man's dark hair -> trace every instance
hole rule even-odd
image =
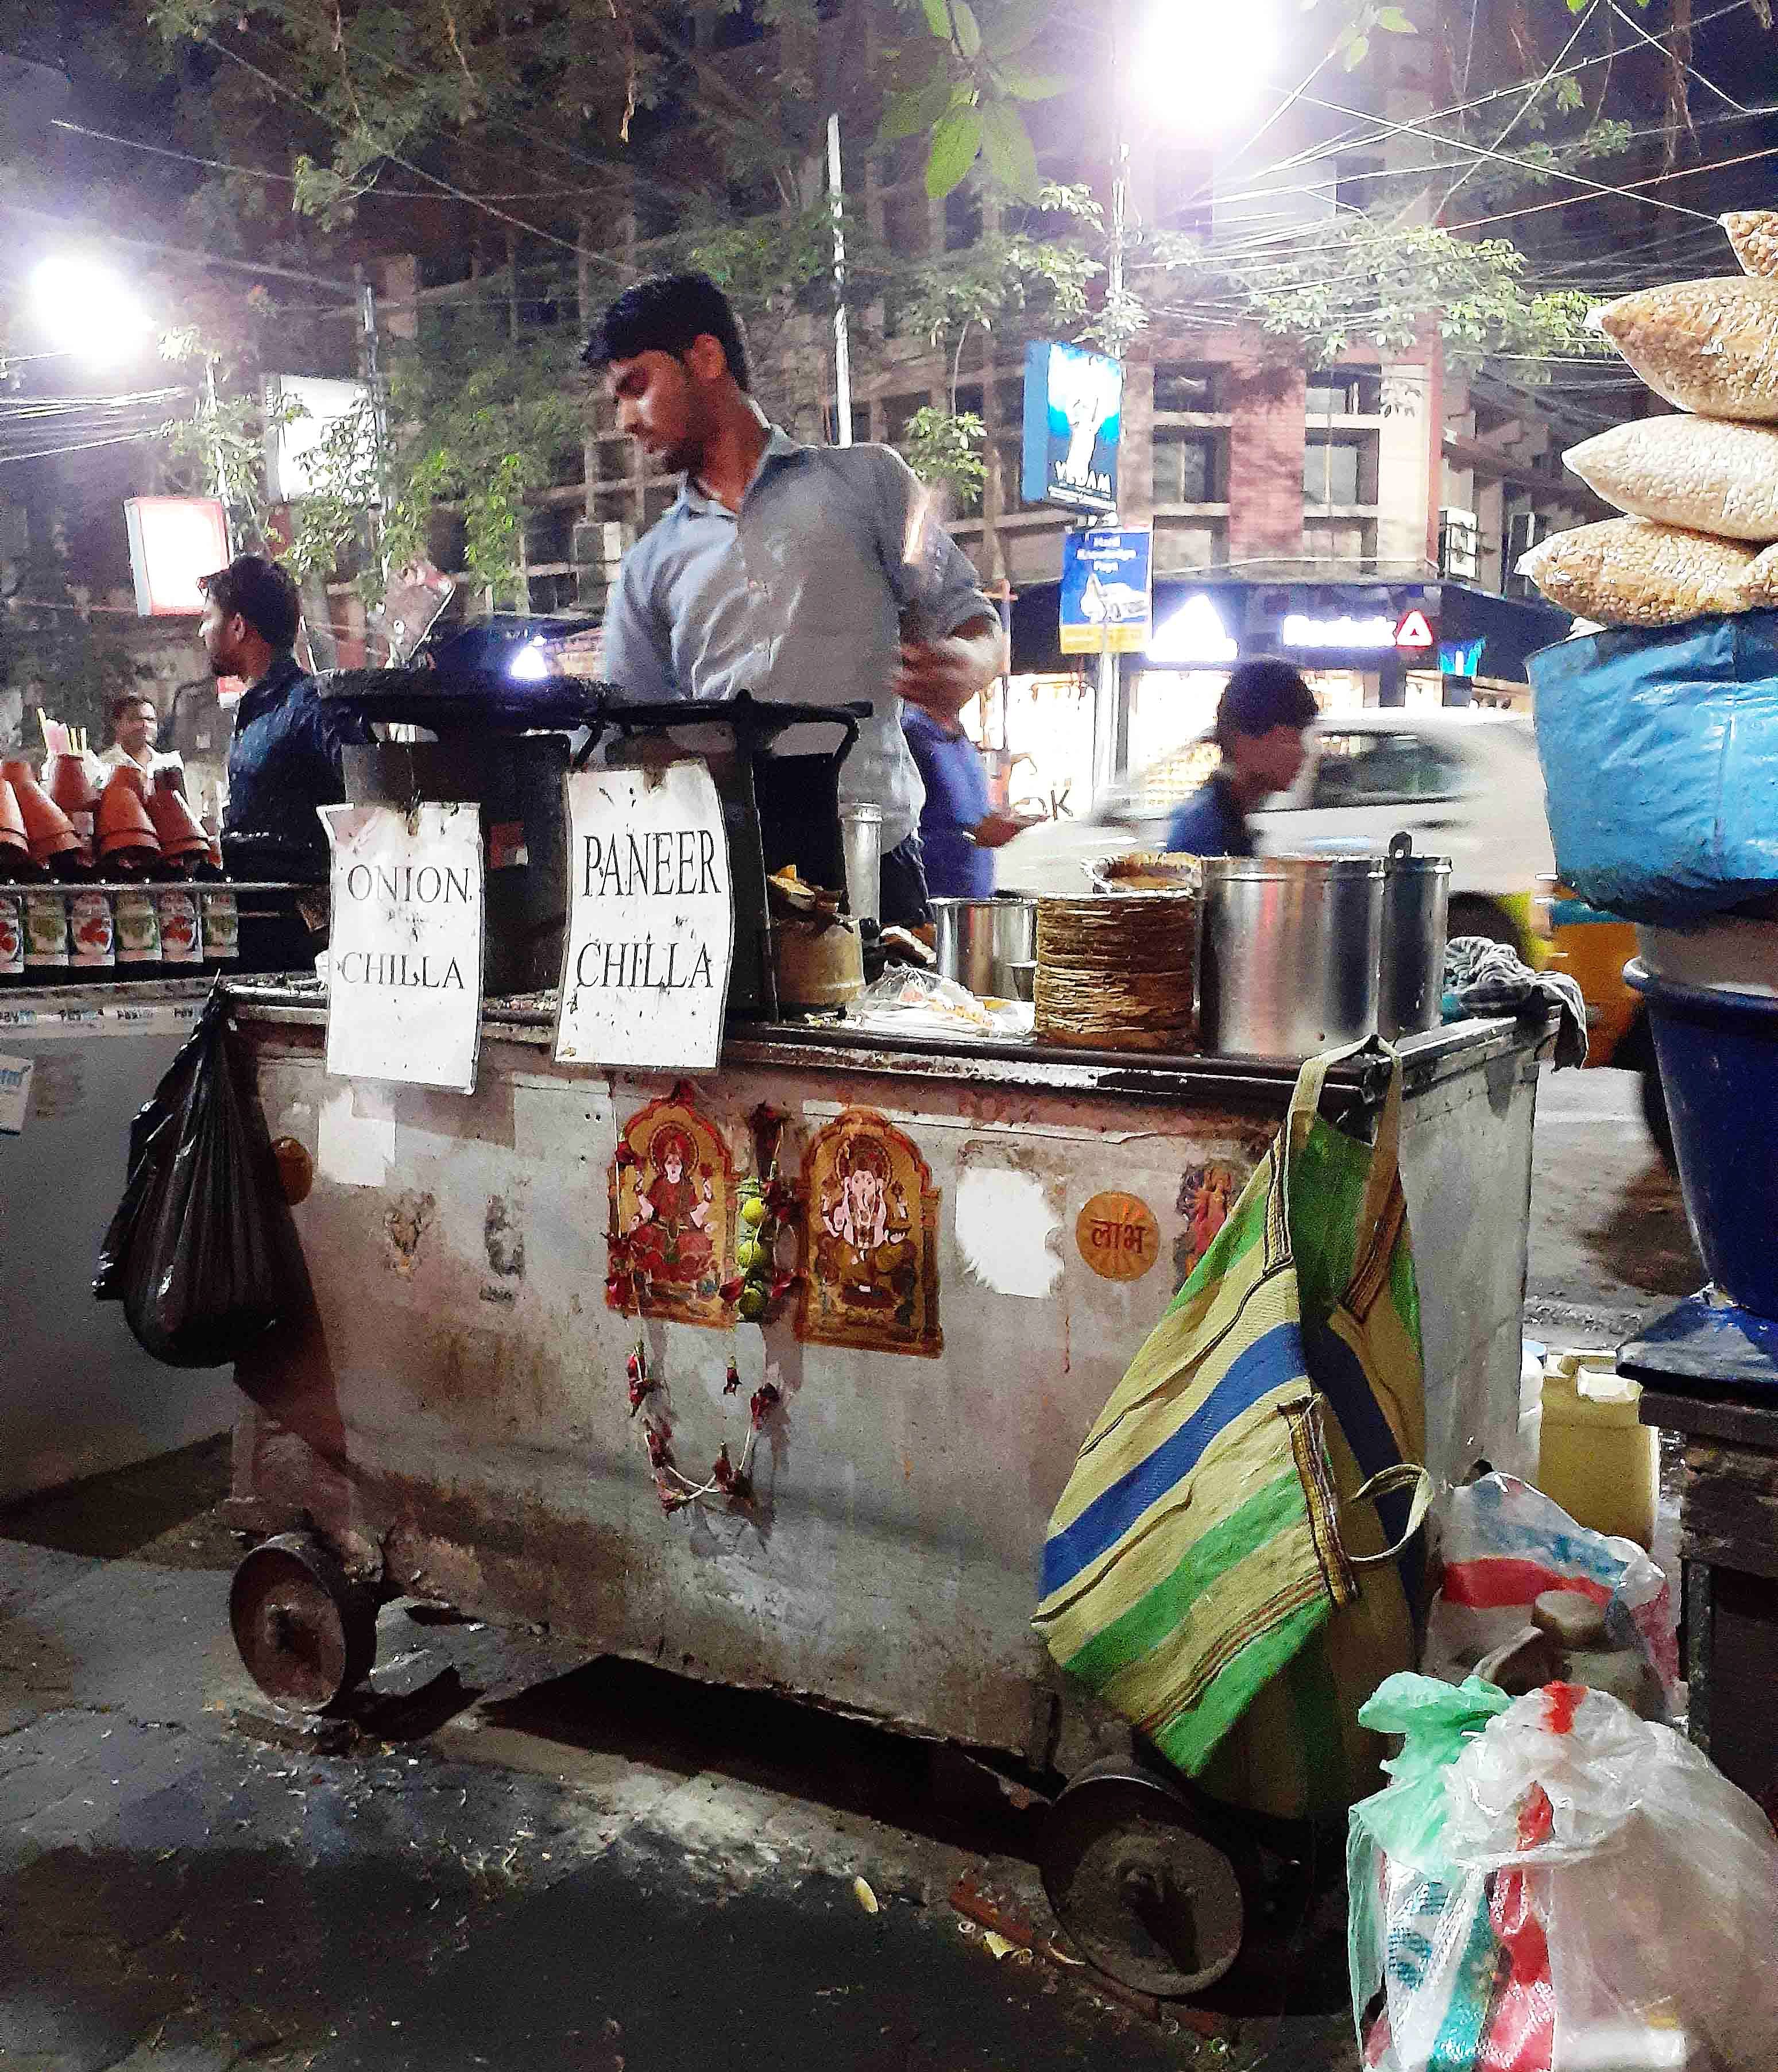
[[[237,556],[226,569],[200,578],[199,587],[206,597],[215,599],[226,618],[238,615],[274,649],[282,652],[294,647],[302,610],[297,584],[286,569],[261,556],[250,553]]]
[[[1231,672],[1218,703],[1214,738],[1226,750],[1235,736],[1259,737],[1281,726],[1303,730],[1315,721],[1319,710],[1310,688],[1297,668],[1279,659],[1266,657],[1242,661]]]
[[[154,697],[146,693],[130,693],[117,696],[112,701],[109,713],[110,724],[114,732],[129,713],[138,705],[147,705],[158,717],[158,705]]]
[[[726,297],[713,280],[699,272],[651,277],[628,289],[610,306],[587,341],[582,356],[582,364],[596,370],[654,349],[682,359],[698,336],[712,336],[722,346],[730,372],[743,392],[751,389],[747,352],[740,322]]]

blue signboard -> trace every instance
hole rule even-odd
[[[1022,497],[1027,505],[1050,502],[1093,515],[1109,515],[1117,509],[1118,447],[1121,435],[1123,372],[1120,360],[1079,347],[1062,343],[1030,344],[1025,349]]]
[[[1148,649],[1152,617],[1152,535],[1147,529],[1093,529],[1070,532],[1064,536],[1060,600],[1060,645],[1063,653],[1138,652]]]

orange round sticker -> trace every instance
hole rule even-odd
[[[1160,1253],[1160,1231],[1154,1215],[1139,1198],[1122,1192],[1105,1192],[1091,1198],[1082,1208],[1076,1220],[1076,1244],[1084,1260],[1096,1273],[1114,1281],[1134,1281],[1153,1268]]]

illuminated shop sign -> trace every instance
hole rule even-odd
[[[1070,343],[1031,343],[1025,350],[1021,492],[1027,505],[1049,502],[1095,516],[1107,516],[1117,508],[1118,456],[1122,427],[1123,370],[1120,360]]]
[[[1319,619],[1303,614],[1288,614],[1281,623],[1280,639],[1282,645],[1307,649],[1385,652],[1397,648],[1415,652],[1429,651],[1436,645],[1436,637],[1424,611],[1416,606],[1397,618],[1380,614]]]

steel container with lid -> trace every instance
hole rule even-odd
[[[1214,1054],[1299,1059],[1371,1035],[1377,1031],[1385,864],[1381,857],[1331,857],[1286,856],[1204,858],[1199,1015],[1204,1048]]]
[[[1441,1022],[1451,865],[1449,858],[1413,854],[1411,837],[1404,832],[1392,837],[1386,857],[1380,974],[1379,1033],[1389,1041],[1437,1028]]]

